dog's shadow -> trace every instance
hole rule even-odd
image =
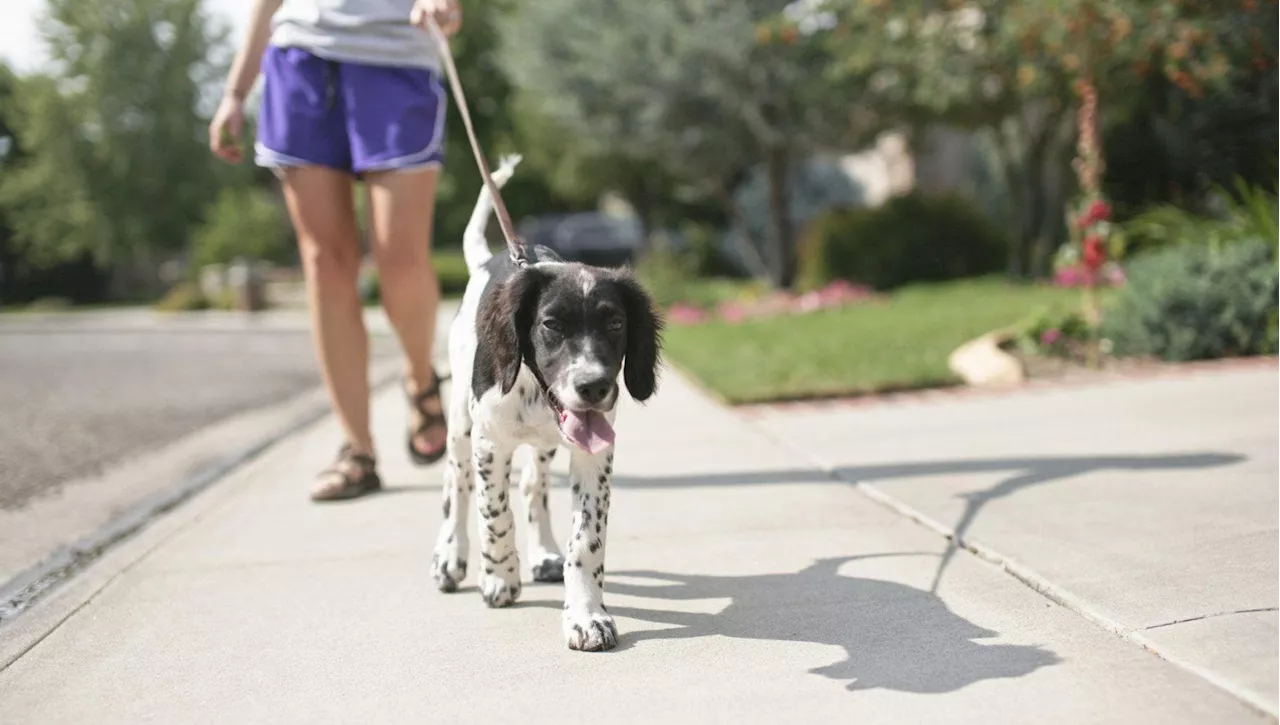
[[[1054,653],[1035,645],[985,644],[976,640],[996,638],[999,633],[977,626],[951,610],[937,594],[894,582],[840,575],[839,566],[852,560],[890,556],[934,556],[930,554],[898,553],[821,560],[796,573],[743,576],[680,575],[649,571],[614,572],[606,586],[607,594],[684,601],[727,599],[731,602],[715,615],[613,605],[608,608],[615,616],[674,626],[656,630],[623,632],[620,644],[625,649],[650,641],[718,636],[754,640],[815,643],[843,648],[843,660],[808,671],[840,681],[851,691],[879,688],[916,693],[940,693],[954,691],[983,680],[1021,677],[1060,660]],[[653,583],[631,583],[640,578]]]

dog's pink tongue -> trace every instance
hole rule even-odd
[[[561,416],[561,427],[566,436],[576,445],[592,454],[596,454],[613,444],[615,440],[615,433],[613,428],[602,413],[595,411],[578,412],[574,411],[564,411]]]

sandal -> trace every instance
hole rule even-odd
[[[349,444],[344,444],[339,451],[338,458],[334,465],[319,474],[320,481],[311,493],[311,500],[318,502],[348,500],[378,491],[383,486],[376,470],[376,462],[371,456],[354,452]],[[359,472],[357,477],[345,468],[355,467]],[[355,466],[342,467],[343,462]]]
[[[433,371],[433,382],[429,387],[415,395],[409,394],[409,403],[420,419],[418,426],[410,430],[407,440],[408,453],[412,461],[419,466],[425,466],[437,462],[445,455],[447,444],[442,442],[438,450],[428,453],[421,452],[415,444],[416,439],[434,428],[442,428],[447,432],[447,422],[440,390],[442,378]],[[425,409],[424,404],[433,398],[438,402],[441,412],[435,414]]]

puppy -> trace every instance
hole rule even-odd
[[[452,325],[449,348],[454,383],[448,409],[449,433],[443,491],[443,522],[434,553],[433,576],[440,591],[454,592],[466,574],[468,555],[468,512],[474,491],[480,515],[481,595],[490,608],[509,606],[521,595],[521,572],[508,489],[513,454],[520,445],[532,446],[531,463],[521,473],[520,490],[528,517],[528,549],[534,581],[565,581],[562,630],[570,649],[596,651],[616,647],[617,627],[603,605],[604,566],[615,436],[613,426],[619,394],[619,373],[633,399],[644,402],[656,392],[662,322],[646,292],[630,272],[566,262],[544,247],[529,249],[531,266],[519,268],[506,253],[492,255],[483,233],[493,205],[487,189],[481,191],[464,237],[464,256],[471,276],[458,314]],[[561,556],[548,521],[547,493],[550,462],[562,444],[569,449],[573,516],[565,554]],[[509,179],[519,158],[504,159],[493,178],[500,186]]]

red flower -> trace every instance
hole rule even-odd
[[[1111,212],[1111,207],[1106,201],[1099,199],[1093,202],[1078,219],[1078,225],[1081,229],[1086,228],[1097,222],[1109,220]]]
[[[1100,199],[1094,201],[1087,212],[1092,221],[1103,221],[1109,219],[1111,212],[1111,206],[1105,201]]]
[[[1091,235],[1085,238],[1083,245],[1083,249],[1082,260],[1086,268],[1091,272],[1097,271],[1106,261],[1106,251],[1104,250],[1101,238],[1096,235]]]

